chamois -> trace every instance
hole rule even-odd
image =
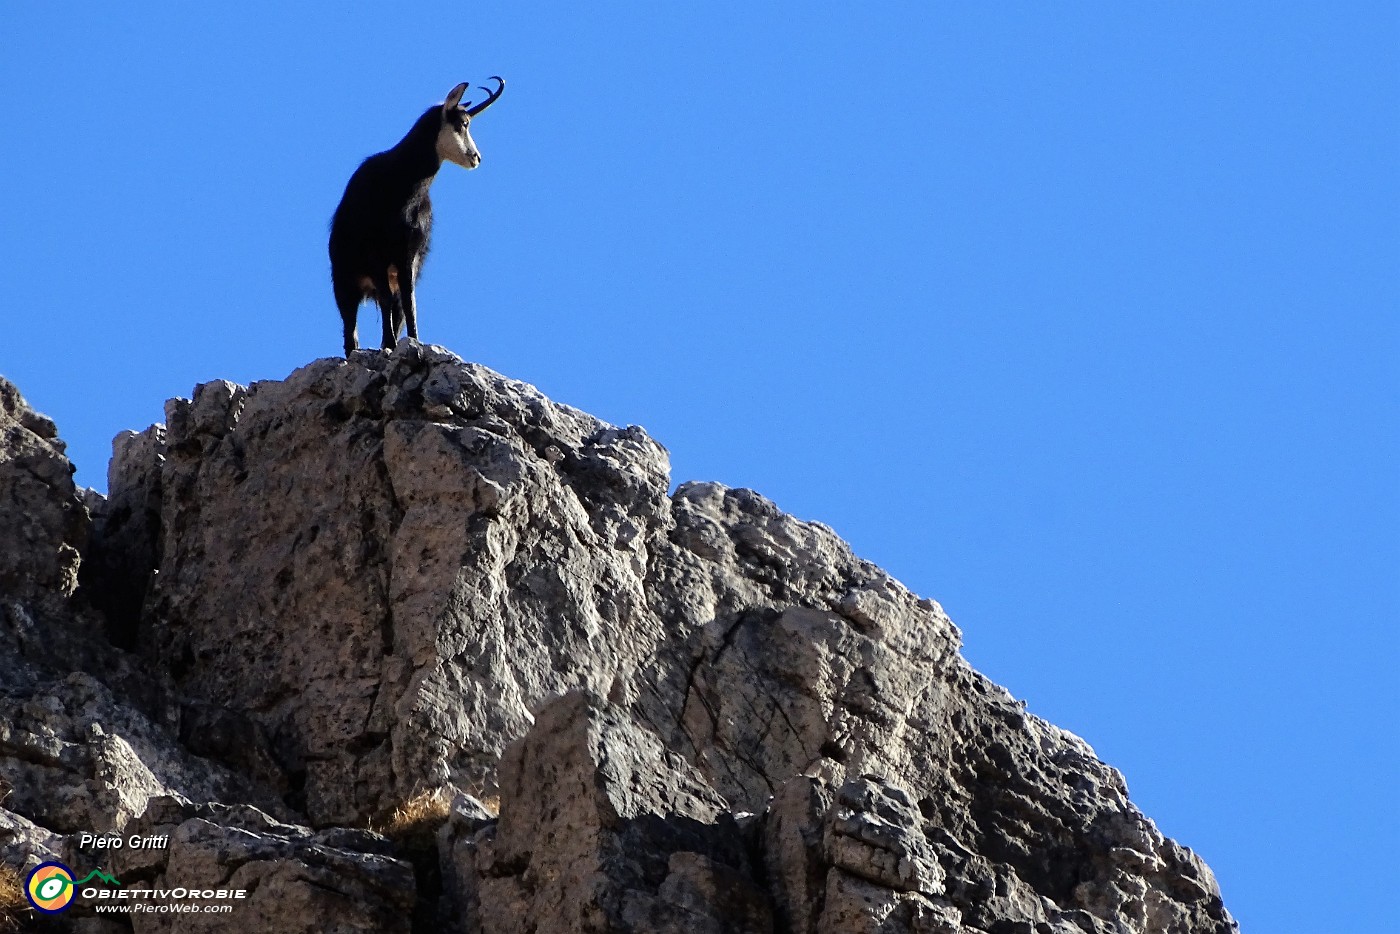
[[[482,159],[469,131],[471,120],[501,97],[506,82],[493,75],[499,87],[480,103],[470,107],[460,104],[468,83],[456,85],[443,103],[426,109],[401,141],[392,148],[366,158],[351,176],[332,220],[329,243],[333,292],[344,324],[344,348],[347,357],[358,348],[356,321],[359,305],[367,299],[376,299],[382,314],[382,348],[391,350],[406,323],[408,337],[418,339],[414,286],[429,246],[432,222],[429,189],[444,160],[474,170]]]

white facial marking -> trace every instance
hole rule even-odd
[[[437,140],[437,153],[444,160],[471,169],[476,168],[482,160],[471,136],[467,125],[454,126],[451,121],[444,119]]]

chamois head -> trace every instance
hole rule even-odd
[[[484,101],[473,106],[461,105],[461,99],[468,88],[468,83],[461,83],[452,89],[442,106],[442,118],[435,151],[444,160],[473,170],[480,164],[481,156],[470,134],[470,125],[472,118],[483,111],[499,98],[504,89],[504,81],[498,75],[491,78],[499,84],[494,93],[483,87],[488,96]]]

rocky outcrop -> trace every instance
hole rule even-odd
[[[71,478],[73,470],[52,420],[32,410],[14,385],[0,378],[0,487],[6,494],[0,501],[0,590],[9,602],[62,600],[76,590],[80,553],[86,541],[88,517]]]
[[[533,932],[544,917],[560,930],[592,930],[680,932],[769,931],[773,926],[766,892],[755,882],[744,839],[724,799],[708,786],[695,769],[616,709],[578,691],[546,704],[526,737],[510,747],[501,765],[500,821],[473,840],[470,864],[457,867],[459,875],[475,876],[475,920],[464,910],[461,930]]]
[[[319,830],[282,823],[250,806],[193,805],[184,797],[156,797],[132,828],[138,837],[167,839],[169,845],[158,849],[122,849],[111,864],[124,885],[171,889],[183,886],[243,893],[234,902],[240,930],[306,933],[363,931],[409,933],[415,894],[413,869],[406,861],[395,858],[392,842],[369,830],[338,828]],[[232,929],[228,916],[159,914],[139,929],[166,932],[218,932]]]
[[[242,878],[259,893],[198,929],[286,930],[627,931],[1227,932],[1234,929],[1209,870],[1132,807],[1123,780],[1081,740],[1036,718],[960,659],[958,631],[940,608],[855,556],[828,527],[792,519],[756,493],[703,483],[671,489],[666,451],[639,428],[615,428],[440,349],[404,341],[396,351],[314,362],[279,383],[209,383],[167,405],[166,424],[117,438],[107,497],[77,495],[54,430],[6,388],[0,536],[19,553],[0,565],[6,611],[1,664],[22,673],[1,697],[0,772],[16,790],[0,811],[0,856],[17,863],[71,850],[74,833],[135,827],[179,842],[129,872],[198,886]],[[426,845],[390,831],[396,809],[427,794],[445,803]],[[24,633],[41,614],[69,648],[39,654]],[[168,930],[144,915],[129,916],[134,930]]]

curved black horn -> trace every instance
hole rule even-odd
[[[486,91],[488,95],[487,99],[480,103],[472,106],[467,110],[468,116],[475,116],[486,109],[500,97],[505,87],[505,82],[500,76],[491,76],[490,80],[497,80],[499,87],[493,92],[482,86],[481,90]]]

